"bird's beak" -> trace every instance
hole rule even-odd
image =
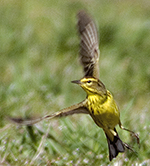
[[[81,84],[80,80],[75,80],[70,82],[77,84]]]

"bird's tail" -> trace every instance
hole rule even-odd
[[[112,142],[106,133],[105,132],[108,144],[109,152],[109,159],[110,161],[117,156],[119,152],[124,152],[125,150],[124,144],[119,137],[118,133],[117,132],[115,128],[114,131],[115,131],[117,135],[116,136],[115,135],[113,140]]]

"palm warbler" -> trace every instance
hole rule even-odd
[[[25,125],[31,125],[45,119],[50,118],[67,116],[69,115],[82,113],[85,114],[89,114],[97,125],[102,128],[106,136],[108,144],[109,152],[109,157],[110,161],[117,156],[119,152],[125,152],[125,147],[132,150],[128,144],[122,142],[116,130],[115,126],[119,124],[120,128],[128,131],[137,138],[138,145],[139,143],[139,139],[138,135],[134,133],[134,132],[124,128],[121,123],[120,118],[120,113],[118,107],[111,94],[106,88],[104,84],[99,80],[99,45],[97,31],[96,27],[94,22],[89,15],[87,15],[84,11],[80,11],[77,16],[78,18],[78,29],[80,37],[80,60],[84,70],[85,75],[82,79],[75,81],[71,82],[78,84],[86,92],[87,96],[85,100],[79,103],[67,108],[63,109],[59,112],[39,118],[26,120],[21,118],[9,118],[14,122]]]

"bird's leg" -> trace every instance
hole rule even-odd
[[[123,143],[124,147],[125,147],[130,150],[134,152],[137,152],[133,150],[131,146],[124,142]]]
[[[125,128],[121,125],[120,124],[120,128],[129,132],[135,137],[136,137],[137,141],[137,142],[140,148],[140,142],[139,135],[136,133],[130,130]]]

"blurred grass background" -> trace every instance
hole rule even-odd
[[[116,0],[110,1],[106,0],[86,0],[69,0],[63,1],[45,0],[41,1],[37,0],[30,0],[25,1],[21,0],[1,0],[0,4],[0,105],[0,165],[109,165],[150,165],[150,124],[149,122],[150,116],[150,0]],[[32,127],[20,126],[15,125],[6,120],[5,116],[18,116],[22,117],[37,116],[37,117],[56,112],[64,108],[81,101],[85,98],[85,93],[78,87],[70,83],[71,80],[80,79],[83,75],[82,68],[78,60],[79,42],[76,26],[76,13],[82,9],[86,10],[93,18],[97,24],[100,38],[100,48],[101,52],[100,63],[100,77],[106,86],[113,94],[121,110],[121,119],[124,126],[140,134],[141,144],[140,150],[135,142],[126,131],[122,131],[117,127],[120,136],[122,140],[130,144],[138,153],[136,154],[129,151],[120,155],[109,164],[108,155],[107,143],[102,130],[96,126],[89,116],[85,115],[75,115],[71,117],[44,121]]]

